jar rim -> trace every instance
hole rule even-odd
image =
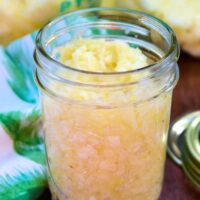
[[[162,66],[166,63],[170,63],[171,61],[175,62],[178,60],[180,53],[180,48],[175,34],[173,30],[166,23],[159,19],[146,13],[140,11],[128,9],[118,8],[90,8],[86,9],[83,9],[69,13],[66,14],[58,17],[54,19],[47,24],[41,29],[40,30],[36,38],[36,50],[39,50],[39,53],[46,58],[51,62],[63,69],[65,69],[87,75],[100,75],[104,76],[108,75],[108,76],[132,74],[141,72],[146,71],[155,67]],[[51,27],[64,19],[64,18],[85,13],[95,12],[97,11],[109,11],[124,12],[137,15],[148,19],[153,23],[157,23],[157,25],[161,25],[171,36],[170,47],[168,51],[164,54],[164,56],[159,59],[151,64],[145,66],[141,68],[126,71],[116,72],[98,72],[85,70],[72,67],[66,65],[58,61],[49,55],[42,44],[42,38],[44,33]]]

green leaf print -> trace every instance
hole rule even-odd
[[[1,175],[0,178],[0,199],[3,200],[34,200],[38,198],[47,186],[47,183],[46,172],[42,170],[32,171],[34,170],[30,170],[26,172],[17,172],[14,176],[6,175],[2,177]]]
[[[20,112],[20,111],[4,113],[0,113],[0,123],[13,140],[14,147],[17,153],[26,157],[36,162],[41,164],[45,164],[45,153],[43,141],[41,133],[41,126],[40,113],[39,109],[36,108],[31,111],[27,112]]]
[[[68,1],[65,1],[61,3],[60,8],[60,12],[63,13],[72,6],[72,2]]]
[[[35,33],[32,33],[34,34],[25,37],[10,44],[8,47],[4,48],[0,47],[0,60],[7,73],[6,73],[8,76],[7,81],[9,85],[15,94],[21,99],[27,102],[32,103],[36,103],[38,99],[38,91],[36,85],[34,81],[34,66],[33,57],[34,43]]]

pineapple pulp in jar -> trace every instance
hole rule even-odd
[[[172,90],[177,80],[177,65],[178,49],[175,37],[169,28],[162,26],[164,33],[174,42],[174,46],[166,47],[172,43],[164,44],[164,39],[161,33],[157,35],[147,34],[152,29],[141,27],[141,22],[136,23],[138,17],[145,17],[155,23],[161,23],[153,18],[142,13],[118,9],[90,9],[64,16],[51,23],[52,27],[57,27],[52,37],[51,27],[46,26],[38,35],[35,59],[37,66],[36,78],[41,89],[42,107],[49,176],[49,181],[52,193],[55,199],[64,200],[68,199],[74,200],[156,200],[159,196],[162,185],[166,148],[166,142],[170,116]],[[74,21],[78,16],[79,25],[70,23],[70,16]],[[69,24],[58,26],[63,19]],[[131,25],[130,20],[134,18],[136,24]],[[152,39],[146,40],[142,32]],[[137,38],[130,31],[138,32]],[[63,39],[58,39],[62,34],[64,28]],[[73,31],[68,36],[67,30]],[[54,39],[58,43],[51,44]],[[81,26],[81,36],[78,30]],[[123,17],[118,19],[120,13]],[[127,28],[132,29],[127,33]],[[59,34],[55,37],[56,30]]]

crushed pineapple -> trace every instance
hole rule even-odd
[[[127,43],[118,41],[108,41],[104,39],[100,39],[96,40],[92,39],[79,39],[74,41],[59,49],[60,55],[60,60],[65,64],[74,68],[81,69],[86,71],[97,72],[119,72],[128,71],[136,69],[141,68],[147,65],[147,58],[142,52],[139,48],[131,48]]]
[[[60,85],[54,88],[55,92],[64,93],[67,98],[63,100],[43,94],[42,99],[44,124],[45,138],[50,174],[52,178],[50,181],[51,189],[55,199],[63,200],[67,199],[76,200],[153,200],[157,199],[161,190],[165,157],[167,133],[169,122],[171,99],[171,92],[159,96],[151,100],[135,105],[133,100],[139,96],[143,97],[148,93],[152,94],[153,90],[149,89],[149,84],[143,86],[147,89],[145,93],[130,89],[121,88],[110,90],[103,89],[100,95],[98,88],[92,88],[92,94],[89,88],[80,87],[78,90],[76,86],[67,85],[69,89]],[[147,57],[138,49],[133,49],[126,44],[121,42],[92,39],[86,40],[81,39],[58,49],[57,52],[60,52],[60,62],[64,63],[75,68],[93,71],[110,72],[126,71],[143,67],[147,64]],[[84,102],[91,99],[91,104],[86,105],[68,101],[67,99],[77,100],[81,93],[84,97],[78,100]],[[127,103],[122,106],[113,106],[114,102],[118,102],[125,98]],[[100,98],[108,96],[104,94],[108,94],[113,100],[111,104],[109,98],[103,100]],[[103,105],[107,100],[106,106],[95,106],[97,101],[99,105]],[[76,82],[82,77],[77,76]],[[91,77],[85,80],[90,81]],[[123,80],[118,79],[119,82]]]
[[[89,72],[98,72],[103,73],[118,72],[122,72],[129,71],[141,68],[146,66],[149,64],[146,56],[142,52],[139,48],[131,48],[127,43],[120,41],[110,41],[103,39],[78,39],[66,45],[55,50],[54,54],[58,56],[59,53],[59,60],[66,65],[71,67],[75,69],[83,70]],[[110,90],[105,90],[92,89],[86,91],[79,87],[68,87],[68,85],[64,85],[61,83],[56,82],[56,83],[51,84],[52,90],[61,96],[63,96],[71,100],[75,100],[80,102],[84,102],[88,104],[92,104],[95,102],[96,104],[105,105],[111,103],[116,104],[116,98],[118,98],[118,102],[126,102],[135,100],[141,96],[136,96],[139,92],[136,86],[126,87],[120,90],[115,90],[115,92],[110,92]],[[72,80],[76,82],[97,85],[105,84],[105,77],[101,75],[92,76],[82,75],[78,73],[76,74],[72,74],[65,71],[65,69],[58,72],[61,76],[68,80]],[[106,79],[108,84],[127,84],[135,81],[141,78],[145,73],[141,74],[130,74],[115,76]],[[152,85],[152,91],[154,87],[152,81],[148,86]],[[153,94],[152,94],[146,93],[147,96]]]

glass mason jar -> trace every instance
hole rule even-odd
[[[123,9],[94,8],[75,12],[57,18],[44,27],[37,36],[36,47],[34,58],[37,66],[36,79],[41,92],[41,98],[45,140],[50,186],[54,199],[65,200],[154,200],[158,199],[162,186],[164,166],[166,154],[166,146],[170,115],[172,91],[177,82],[179,75],[177,60],[179,56],[179,47],[173,31],[163,22],[153,17],[141,12]],[[58,48],[79,38],[86,38],[112,40],[119,40],[128,44],[133,48],[140,48],[148,58],[148,66],[135,70],[120,72],[93,72],[64,65],[60,59]]]

